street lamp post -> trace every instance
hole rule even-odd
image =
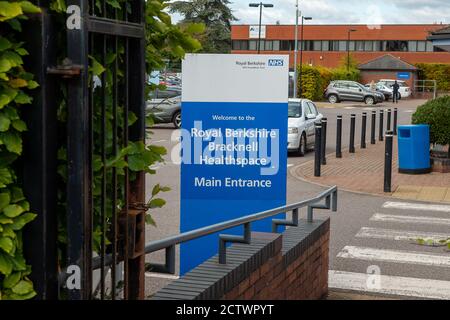
[[[299,77],[298,81],[300,82],[301,85],[302,76],[302,72],[303,56],[303,47],[304,21],[307,20],[312,20],[312,17],[306,17],[302,16],[301,32],[301,36],[300,43],[301,43],[300,48],[300,68]],[[299,93],[301,98],[302,92],[302,87],[300,84],[300,91]],[[297,84],[298,83],[295,83],[295,87]],[[297,79],[294,80],[297,81]],[[296,41],[297,43],[297,40]]]
[[[249,7],[258,7],[260,8],[259,25],[258,45],[257,46],[258,54],[260,54],[261,35],[262,21],[262,9],[263,7],[267,8],[271,8],[275,5],[271,4],[265,3],[259,2],[261,3],[251,3],[250,2]]]
[[[348,32],[347,50],[347,73],[349,74],[350,57],[350,36],[351,32],[355,32],[358,30],[353,29],[349,29]]]

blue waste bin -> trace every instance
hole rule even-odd
[[[422,174],[431,172],[430,155],[430,134],[429,125],[403,125],[398,127],[398,156],[399,172],[409,174]]]

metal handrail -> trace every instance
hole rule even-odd
[[[298,226],[298,209],[304,207],[308,207],[308,213],[307,218],[308,222],[313,222],[313,209],[330,209],[337,212],[337,186],[333,186],[313,198],[308,199],[295,203],[253,214],[208,226],[200,228],[147,243],[144,250],[145,254],[149,254],[164,249],[166,250],[166,259],[165,264],[151,264],[152,272],[169,273],[175,273],[175,246],[181,243],[196,239],[235,227],[245,225],[244,231],[245,235],[243,237],[224,235],[220,235],[219,256],[220,263],[225,263],[226,242],[235,242],[248,243],[251,241],[249,234],[250,223],[277,215],[286,212],[293,211],[293,216],[292,220],[286,220],[272,219],[272,232],[277,233],[277,225]],[[100,259],[97,257],[93,259],[93,269],[100,269]],[[105,259],[105,265],[111,264],[110,258],[108,255]],[[326,204],[319,204],[317,203],[324,199]]]

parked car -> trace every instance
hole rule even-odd
[[[339,80],[337,81],[332,81],[327,88],[324,93],[325,98],[331,103],[335,103],[343,101],[354,101],[363,102],[368,105],[372,105],[384,101],[385,97],[382,93],[368,89],[361,84],[354,81]]]
[[[318,110],[314,103],[306,99],[289,99],[288,108],[288,152],[294,152],[298,155],[303,156],[306,152],[309,146],[315,145],[315,131],[314,122],[322,120],[323,116]]]
[[[393,89],[386,86],[382,84],[379,83],[374,85],[376,85],[376,90],[380,92],[385,96],[385,100],[387,101],[391,99],[393,94]],[[367,84],[364,86],[370,90],[371,88],[371,84]]]
[[[146,112],[153,115],[155,123],[173,123],[176,128],[181,128],[181,88],[177,87],[169,87],[165,90],[156,90],[150,94],[150,98],[147,102],[146,108]]]
[[[401,80],[397,80],[397,82],[399,85],[399,92],[398,99],[406,98],[410,97],[412,92],[410,87],[406,84],[406,82]],[[382,79],[376,84],[380,84],[384,85],[390,89],[392,93],[392,87],[396,80],[390,79]]]

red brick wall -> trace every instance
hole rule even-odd
[[[280,249],[271,259],[270,259],[262,265],[248,277],[226,294],[222,299],[229,300],[291,300],[320,299],[326,297],[328,293],[329,246],[329,227],[327,231],[305,251],[292,262],[287,265]]]
[[[386,72],[378,71],[362,71],[361,74],[361,82],[362,84],[366,84],[371,83],[372,80],[376,82],[381,79],[397,79],[397,71],[384,71]],[[414,89],[414,80],[416,76],[413,72],[409,80],[404,80],[411,89]]]

